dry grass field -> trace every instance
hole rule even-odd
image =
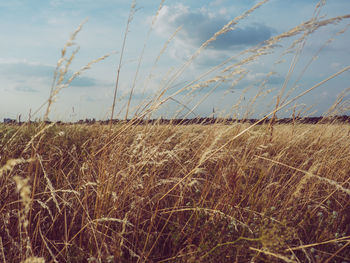
[[[350,126],[342,124],[293,124],[275,126],[272,135],[267,125],[255,127],[237,137],[248,125],[173,126],[169,125],[115,126],[111,131],[108,126],[94,125],[32,125],[25,126],[0,126],[1,177],[0,182],[1,204],[1,262],[18,262],[35,255],[51,262],[343,262],[350,261],[350,161]]]
[[[191,82],[175,90],[171,88],[174,83],[204,49],[219,36],[235,29],[235,25],[268,1],[264,0],[231,21],[204,43],[165,83],[163,88],[148,101],[141,103],[131,121],[111,124],[62,124],[46,122],[58,94],[78,76],[98,62],[102,62],[108,55],[92,61],[69,77],[70,66],[78,50],[70,50],[81,26],[73,33],[61,52],[48,100],[33,115],[46,106],[40,122],[28,122],[21,125],[0,124],[0,262],[8,263],[79,262],[324,262],[350,262],[350,125],[338,122],[304,124],[297,121],[287,124],[274,123],[277,112],[293,106],[302,97],[332,79],[349,70],[350,66],[344,68],[294,95],[287,90],[288,80],[292,74],[308,36],[319,29],[349,19],[350,15],[328,18],[319,15],[326,1],[320,1],[312,18],[225,61]],[[173,125],[155,122],[136,125],[139,120],[148,119],[163,105],[177,95],[210,87],[209,91],[196,101],[202,102],[222,83],[228,80],[238,82],[246,76],[245,66],[274,51],[286,39],[291,39],[285,51],[294,55],[285,81],[273,103],[274,109],[257,122],[203,125]],[[349,88],[339,97],[329,112],[329,117],[349,110]],[[120,68],[122,64],[123,44],[112,106],[111,121],[115,110]],[[124,42],[136,8],[133,1],[124,37]],[[127,118],[133,95],[134,83],[125,109]],[[253,108],[255,100],[265,92],[259,90],[248,106]],[[336,34],[344,34],[347,26]],[[307,67],[299,74],[304,74]]]

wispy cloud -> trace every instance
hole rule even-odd
[[[16,86],[14,89],[19,92],[31,93],[35,93],[40,91],[32,88],[33,87],[27,86]]]
[[[32,76],[30,77],[38,76],[46,78],[54,76],[53,75],[54,67],[52,66],[39,63],[31,62],[24,59],[0,59],[0,73],[4,75],[2,76],[13,77],[25,77]]]
[[[180,4],[173,6],[164,6],[161,10],[156,28],[156,32],[161,35],[168,35],[175,31],[177,27],[182,26],[182,28],[178,35],[178,40],[184,45],[190,45],[195,47],[199,46],[211,37],[225,25],[230,20],[222,16],[221,12],[215,13],[209,12],[206,8],[191,10],[186,6],[182,4]],[[263,24],[254,23],[243,27],[239,27],[221,36],[208,47],[210,48],[220,50],[230,50],[238,47],[254,45],[267,39],[272,35],[273,29]]]
[[[28,82],[29,79],[33,80],[34,78],[43,82],[47,82],[48,87],[50,85],[52,80],[55,68],[54,66],[33,62],[28,61],[24,59],[21,60],[17,59],[0,59],[0,74],[5,78],[9,79],[18,83]],[[71,84],[71,86],[76,87],[91,87],[96,85],[97,81],[93,78],[85,76],[80,76],[74,80]],[[21,85],[17,85],[15,90],[19,91],[30,92],[34,92],[38,90],[31,88],[27,87],[25,88]],[[72,72],[68,72],[68,76],[72,74]]]

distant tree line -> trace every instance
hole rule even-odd
[[[142,119],[120,120],[116,119],[112,120],[113,124],[118,124],[129,123],[137,125],[154,124],[161,124],[184,125],[198,124],[200,125],[223,124],[243,123],[247,123],[251,124],[255,123],[259,121],[259,119],[243,119],[223,118],[219,118],[199,117],[201,118],[185,119],[162,119],[164,118],[156,119]],[[333,122],[342,123],[350,123],[350,116],[342,115],[343,116],[321,117],[305,117],[287,118],[275,119],[273,124],[305,123],[303,124],[331,123]],[[90,125],[95,124],[100,124],[104,125],[109,124],[112,122],[109,120],[102,120],[98,121],[97,122],[95,118],[91,119],[80,120],[76,122],[70,122],[66,123],[59,121],[55,123],[60,124],[86,124]],[[7,124],[20,125],[26,123],[38,123],[41,121],[37,121],[21,122],[19,118],[19,120],[8,118],[4,118],[2,123]],[[268,118],[258,124],[270,123],[270,119]],[[50,121],[45,121],[46,124],[53,123]]]

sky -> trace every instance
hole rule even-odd
[[[58,93],[49,113],[50,120],[73,121],[89,118],[101,120],[110,119],[119,63],[121,54],[122,58],[114,118],[125,118],[130,91],[133,90],[128,119],[153,104],[148,103],[163,91],[159,105],[155,106],[151,117],[173,118],[203,116],[240,117],[260,117],[268,114],[275,107],[277,96],[284,90],[281,101],[286,102],[349,65],[350,57],[350,44],[349,18],[313,30],[293,47],[294,42],[302,38],[305,30],[292,37],[283,39],[275,44],[263,54],[253,58],[269,40],[311,19],[315,14],[315,6],[320,2],[313,0],[270,0],[236,23],[224,34],[200,50],[202,45],[229,22],[243,14],[259,2],[252,0],[158,0],[137,0],[129,25],[125,43],[125,49],[122,54],[123,39],[132,4],[130,0],[12,0],[0,2],[0,121],[6,118],[17,119],[20,115],[22,120],[43,118],[62,48],[80,24],[87,19],[72,45],[67,49],[66,58],[79,46],[65,77],[65,81],[92,61],[108,54],[108,57],[92,65]],[[318,116],[326,113],[344,90],[349,89],[350,71],[346,71],[280,110],[277,116],[288,117],[294,110],[305,116]],[[315,19],[323,20],[350,14],[350,0],[329,0],[324,1]],[[343,99],[349,99],[349,90]],[[349,114],[346,109],[339,113]],[[227,60],[226,64],[217,66]]]

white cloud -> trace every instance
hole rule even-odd
[[[175,32],[178,27],[182,26],[181,30],[177,35],[174,41],[176,50],[177,56],[184,59],[203,43],[210,38],[224,26],[230,20],[223,17],[224,9],[220,10],[215,13],[209,11],[205,8],[195,10],[191,10],[186,6],[182,4],[178,4],[173,6],[164,6],[160,12],[155,29],[156,33],[161,36],[168,37]],[[211,43],[208,48],[209,49],[220,51],[226,51],[257,44],[271,37],[272,29],[262,24],[251,24],[242,28],[239,27],[232,31],[218,37],[217,40]]]
[[[330,68],[334,70],[336,70],[341,69],[339,68],[343,65],[342,64],[338,62],[334,62],[330,64]]]
[[[215,0],[210,3],[212,5],[221,5],[223,2],[223,0]]]
[[[0,82],[1,83],[6,79],[13,82],[15,86],[14,90],[19,91],[23,91],[27,92],[32,91],[38,91],[36,87],[49,86],[51,83],[54,74],[55,66],[26,60],[27,59],[7,58],[0,58],[0,72],[3,77]],[[71,86],[80,87],[90,87],[96,85],[96,80],[93,78],[84,76],[80,76],[71,83]],[[69,76],[73,73],[69,71],[68,74]],[[24,89],[23,87],[23,83],[26,83]]]
[[[228,15],[228,9],[226,8],[222,8],[219,10],[219,14],[224,16]]]

